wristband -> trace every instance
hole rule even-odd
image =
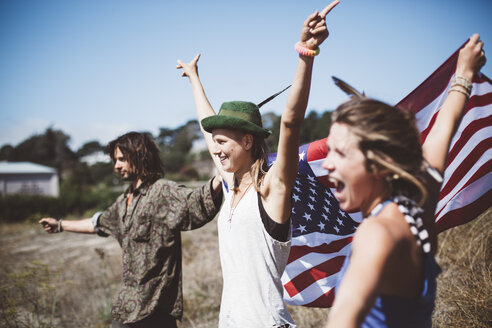
[[[459,85],[466,89],[469,92],[471,92],[472,86],[472,82],[463,76],[456,74],[453,80],[452,79],[453,84]]]
[[[452,92],[454,91],[459,92],[463,94],[468,98],[470,97],[470,93],[466,90],[456,86],[452,86],[448,91],[448,93]]]
[[[60,219],[57,220],[58,226],[58,232],[63,232],[62,225],[62,220]]]
[[[320,52],[320,50],[318,46],[315,50],[307,48],[303,46],[302,46],[300,42],[297,42],[295,45],[295,50],[300,54],[304,56],[308,56],[311,57],[317,56]]]

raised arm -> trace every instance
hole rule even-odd
[[[290,195],[298,170],[298,154],[300,131],[308,101],[314,57],[314,52],[328,36],[328,32],[325,22],[325,17],[340,1],[335,0],[321,12],[315,12],[306,19],[301,29],[300,40],[295,48],[300,52],[296,72],[294,78],[281,119],[277,158],[265,177],[262,193],[263,201],[267,213],[275,220],[280,219],[281,224],[290,218]]]
[[[201,130],[204,136],[208,149],[218,171],[221,177],[225,179],[229,184],[232,179],[232,174],[226,172],[222,170],[219,161],[217,157],[213,155],[212,148],[213,150],[213,142],[212,135],[204,130],[201,125],[201,120],[205,118],[216,114],[209,102],[199,78],[197,63],[201,54],[197,54],[194,59],[187,64],[178,59],[176,69],[182,69],[182,77],[188,77],[191,84],[197,115]]]
[[[471,82],[480,69],[485,63],[486,59],[482,48],[483,42],[479,40],[479,34],[473,34],[467,44],[460,50],[455,74],[455,78],[458,84],[452,87],[450,91],[439,112],[435,122],[423,146],[423,152],[424,156],[428,162],[442,173],[444,172],[448,150],[451,140],[460,121],[468,98],[466,94],[467,90],[462,84],[466,84],[466,80]]]

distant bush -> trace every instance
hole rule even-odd
[[[104,189],[82,189],[80,190],[68,190],[62,191],[60,197],[56,198],[52,197],[35,195],[6,195],[0,197],[0,222],[20,222],[28,220],[37,220],[44,216],[57,217],[64,217],[68,215],[80,215],[91,210],[103,210],[113,203],[121,192]]]
[[[47,215],[57,217],[61,216],[66,214],[63,204],[59,199],[52,197],[33,195],[8,195],[0,197],[0,222],[15,222],[24,221],[38,215],[41,216]]]

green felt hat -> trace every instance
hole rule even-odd
[[[212,130],[222,128],[242,131],[264,138],[268,137],[272,132],[264,128],[263,128],[258,105],[250,102],[240,101],[233,101],[229,102],[224,102],[221,107],[218,114],[204,118],[201,122],[203,129],[208,132],[212,132]]]

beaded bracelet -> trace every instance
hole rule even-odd
[[[318,46],[315,50],[307,48],[303,46],[302,46],[300,42],[297,42],[295,45],[295,50],[300,54],[304,56],[308,56],[311,57],[317,56],[320,52],[320,50]]]
[[[470,97],[472,88],[472,83],[470,80],[463,76],[459,75],[455,75],[455,76],[452,80],[452,81],[449,91],[448,89],[448,93],[454,91],[455,91],[459,92],[463,94],[468,98]]]
[[[456,75],[453,80],[453,83],[459,85],[463,87],[469,92],[471,92],[472,86],[472,82],[466,78],[460,75]]]
[[[448,93],[455,91],[459,92],[463,94],[468,98],[470,97],[470,92],[469,94],[468,90],[461,88],[456,84],[455,83],[448,91]]]

